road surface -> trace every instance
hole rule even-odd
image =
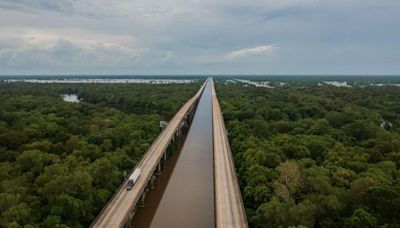
[[[211,79],[212,85],[212,94],[213,116],[213,127],[214,149],[214,165],[215,197],[215,219],[217,228],[235,228],[248,227],[244,208],[233,160],[229,143],[227,136],[223,118],[216,94],[213,81]]]
[[[189,113],[200,97],[205,86],[208,80],[207,80],[196,94],[191,99],[186,102],[170,121],[163,131],[153,143],[137,165],[127,176],[130,176],[133,171],[137,168],[141,168],[141,175],[135,184],[131,191],[126,190],[126,179],[121,185],[116,192],[93,222],[91,227],[95,228],[99,227],[104,228],[122,227],[130,216],[132,210],[138,202],[142,194],[159,163],[165,151],[185,116]]]

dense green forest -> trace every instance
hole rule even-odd
[[[308,85],[310,86],[288,85],[272,88],[263,88],[237,83],[220,83],[216,86],[228,130],[248,219],[250,227],[287,227],[291,226],[322,227],[400,227],[400,91],[398,87],[391,86],[343,87]]]
[[[137,162],[159,132],[159,120],[169,120],[180,106],[195,93],[200,86],[200,83],[159,85],[147,84],[46,84],[24,83],[0,83],[0,227],[85,227],[89,225],[121,182],[126,174]],[[63,101],[62,94],[77,94],[82,101],[78,103],[70,103]]]

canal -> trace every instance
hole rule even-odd
[[[211,85],[210,81],[206,86],[198,105],[189,131],[180,151],[174,152],[168,159],[161,176],[157,178],[155,189],[150,191],[146,199],[144,208],[140,208],[136,213],[132,221],[133,227],[146,227],[159,228],[164,227],[185,228],[189,227],[194,228],[207,228],[215,226],[214,215],[214,187],[213,164],[212,111]]]

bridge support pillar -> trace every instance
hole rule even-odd
[[[136,205],[131,211],[129,214],[129,218],[125,221],[125,223],[124,227],[127,228],[133,228],[132,221],[133,218],[135,214],[136,210]]]
[[[165,163],[167,159],[167,152],[165,151],[163,156],[164,160]]]
[[[144,207],[145,199],[146,189],[142,194],[140,198],[140,200],[139,207],[143,208]]]
[[[161,168],[161,162],[158,163],[157,171],[156,175],[161,175],[161,170],[162,166]]]
[[[155,189],[155,184],[154,184],[156,176],[155,178],[154,174],[151,178],[150,183],[150,189]]]

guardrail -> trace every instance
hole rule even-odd
[[[222,114],[216,94],[213,81],[211,79],[212,85],[213,120],[213,137],[214,159],[215,209],[215,218],[216,227],[219,228],[231,227],[244,228],[248,227],[245,211],[237,178],[236,172],[227,134]]]
[[[153,142],[142,158],[133,168],[126,176],[116,191],[106,204],[92,223],[89,227],[95,227],[96,223],[101,219],[105,212],[110,206],[121,191],[125,191],[125,186],[127,181],[136,168],[141,167],[147,165],[143,163],[151,156],[150,152],[155,151],[155,147],[159,147],[163,137],[169,132],[171,132],[171,128],[167,126],[158,136]],[[162,145],[162,150],[157,151],[165,151],[170,144],[172,139],[181,125],[183,119],[192,111],[194,111],[200,98],[209,79],[207,79],[203,84],[196,94],[184,104],[171,120],[171,121],[177,118],[180,118],[177,125],[173,129],[173,133],[169,136],[166,144]],[[135,195],[135,196],[131,206],[125,213],[119,227],[124,226],[130,216],[133,207],[136,207],[141,195],[144,192],[156,169],[158,164],[156,164],[149,170],[152,170],[147,174],[146,179],[140,187],[139,192],[141,194]],[[158,161],[160,161],[164,153],[160,153],[157,157]],[[184,108],[187,110],[182,114],[181,113]],[[177,116],[181,114],[183,116]]]

